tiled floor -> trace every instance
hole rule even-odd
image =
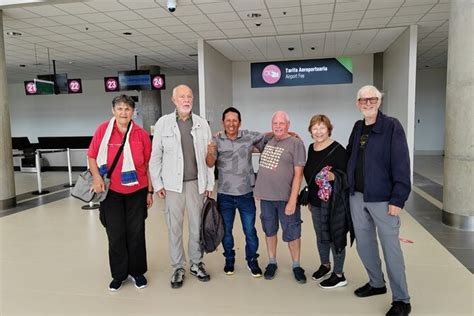
[[[421,193],[426,193],[430,196],[426,199],[422,198],[416,192],[412,192],[411,197],[407,203],[406,208],[411,215],[445,247],[452,254],[467,268],[474,274],[474,232],[465,231],[453,228],[443,224],[441,218],[442,216],[441,209],[435,206],[438,202],[442,204],[443,198],[443,156],[416,156],[415,161],[414,184],[416,191],[421,190]]]
[[[303,211],[302,256],[301,262],[309,279],[307,284],[301,285],[292,280],[290,259],[286,245],[279,241],[278,250],[279,271],[273,281],[252,278],[246,268],[243,259],[244,239],[238,219],[234,228],[236,240],[237,270],[233,276],[224,276],[222,250],[206,255],[204,259],[212,278],[210,282],[204,284],[188,274],[183,288],[176,290],[169,288],[170,271],[167,244],[167,231],[163,216],[163,201],[157,199],[147,218],[148,288],[138,291],[129,281],[120,291],[113,293],[106,290],[110,279],[107,255],[107,242],[104,230],[99,221],[97,211],[84,211],[79,208],[84,203],[67,196],[67,190],[65,196],[58,196],[56,201],[0,217],[0,247],[0,315],[384,315],[391,301],[390,294],[363,299],[353,296],[353,290],[368,280],[354,247],[348,248],[345,269],[349,286],[332,290],[323,290],[309,277],[319,265],[309,211]],[[402,216],[401,237],[414,243],[402,243],[406,264],[406,270],[413,307],[413,315],[473,315],[473,274],[451,254],[466,255],[464,246],[473,241],[454,233],[450,228],[441,224],[432,205],[417,194],[413,193]],[[258,221],[257,228],[260,239],[260,264],[265,267],[267,261],[261,226]],[[447,249],[439,241],[456,250]],[[435,230],[439,236],[432,237]]]

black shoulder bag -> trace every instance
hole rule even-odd
[[[297,199],[297,203],[301,206],[307,206],[309,202],[309,185],[313,180],[319,171],[320,167],[323,163],[334,151],[336,149],[340,146],[339,145],[338,143],[323,159],[318,165],[315,170],[317,170],[315,172],[310,179],[310,180],[307,184],[300,192]]]

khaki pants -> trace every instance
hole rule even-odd
[[[168,228],[168,239],[170,260],[173,269],[184,268],[186,263],[186,259],[183,244],[183,226],[185,209],[187,210],[189,231],[188,252],[191,264],[201,262],[202,258],[202,253],[200,243],[201,216],[204,199],[204,195],[198,193],[198,180],[188,181],[183,183],[183,189],[182,193],[167,191],[165,202],[165,218]]]

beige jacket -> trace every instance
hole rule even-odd
[[[163,189],[181,193],[183,188],[183,173],[184,166],[180,132],[176,120],[176,110],[174,112],[163,116],[158,120],[154,128],[154,134],[151,157],[149,164],[150,175],[155,192]],[[206,120],[197,115],[192,114],[192,120],[193,124],[191,132],[193,139],[198,171],[198,185],[199,193],[202,194],[206,191],[212,191],[215,183],[214,176],[214,168],[208,168],[206,164],[207,146],[212,137],[210,128]]]

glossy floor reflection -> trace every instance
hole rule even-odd
[[[147,219],[147,246],[149,270],[147,274],[149,285],[146,289],[137,290],[130,281],[119,291],[112,294],[107,288],[110,278],[107,255],[107,243],[104,230],[99,221],[97,211],[84,211],[80,209],[81,202],[69,197],[57,201],[0,218],[1,248],[0,262],[1,266],[0,315],[383,315],[391,301],[390,293],[372,298],[361,299],[354,296],[353,291],[368,280],[354,247],[348,250],[345,271],[349,286],[332,290],[323,290],[309,278],[308,283],[301,286],[295,282],[291,273],[291,265],[287,247],[280,242],[278,248],[279,271],[273,281],[252,278],[245,266],[243,258],[244,240],[239,222],[235,226],[237,258],[236,273],[232,276],[224,276],[222,250],[205,256],[204,260],[211,275],[211,281],[207,283],[200,282],[188,273],[183,288],[176,290],[171,289],[169,282],[171,271],[169,266],[167,244],[167,231],[163,216],[163,202],[157,200]],[[407,213],[403,213],[401,237],[415,242],[411,244],[403,243],[409,286],[413,302],[413,315],[472,315],[473,275]],[[303,210],[302,265],[309,277],[319,265],[315,247],[315,237],[308,210]],[[257,226],[260,239],[260,262],[263,267],[267,262],[260,222]]]
[[[367,282],[367,276],[354,247],[347,249],[345,271],[348,287],[329,290],[320,289],[310,277],[319,265],[311,219],[309,211],[303,210],[302,256],[301,263],[309,280],[306,285],[297,284],[293,279],[287,246],[279,238],[278,257],[279,268],[275,280],[253,279],[246,267],[244,259],[244,238],[238,216],[234,227],[237,257],[236,272],[233,276],[224,275],[222,249],[203,257],[212,280],[203,284],[187,272],[184,287],[175,291],[170,286],[171,269],[168,261],[167,230],[163,216],[164,202],[157,199],[147,218],[148,288],[137,290],[129,280],[118,293],[107,290],[110,279],[105,232],[98,219],[98,211],[84,211],[79,208],[85,204],[70,197],[68,190],[59,189],[61,183],[67,182],[67,173],[48,175],[48,183],[60,190],[40,199],[23,202],[16,208],[0,214],[0,315],[384,315],[391,301],[391,294],[362,299],[354,296],[352,291]],[[414,243],[402,243],[406,264],[406,270],[413,308],[412,315],[473,315],[474,276],[466,267],[474,267],[468,263],[472,256],[473,237],[441,224],[440,209],[417,193],[413,191],[402,215],[401,237]],[[418,169],[415,159],[415,170],[421,177],[417,183],[421,189],[428,180],[442,185],[440,170]],[[260,265],[264,268],[267,263],[266,248],[260,223],[257,219],[257,228],[260,239]],[[20,175],[16,179],[24,189],[23,196],[35,188],[29,175]],[[439,165],[439,158],[437,162],[422,165]]]

